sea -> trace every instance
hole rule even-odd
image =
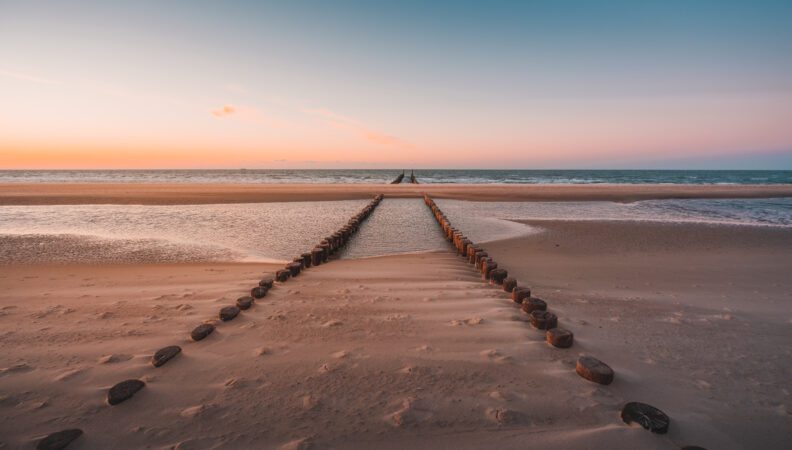
[[[597,184],[604,183],[627,184],[788,184],[792,183],[792,170],[448,170],[428,169],[412,170],[408,168],[404,171],[408,177],[413,172],[420,183],[463,183],[467,184],[490,183],[517,184],[522,183],[535,184]],[[403,170],[389,169],[366,170],[362,169],[346,170],[323,169],[309,170],[287,170],[239,169],[235,170],[7,170],[0,170],[0,183],[18,182],[35,183],[246,183],[388,183],[401,174]]]
[[[77,263],[100,264],[194,262],[278,262],[290,260],[334,232],[366,204],[366,200],[322,201],[192,205],[0,205],[0,265]],[[541,228],[516,222],[529,219],[642,221],[709,224],[713,226],[792,227],[792,198],[754,199],[698,199],[650,200],[627,203],[600,201],[564,202],[483,202],[436,199],[453,223],[474,241],[480,243],[544,232]],[[402,171],[384,170],[156,170],[152,171],[0,171],[0,183],[26,182],[125,183],[379,183],[388,182]],[[792,183],[792,171],[560,171],[423,170],[414,172],[421,183],[616,183],[767,184]],[[393,254],[432,251],[448,248],[435,221],[421,199],[385,199],[339,256],[343,258],[362,258]]]

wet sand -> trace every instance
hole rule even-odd
[[[265,298],[201,342],[189,342],[188,331],[243,294],[263,275],[276,267],[264,264],[76,265],[23,265],[3,267],[0,283],[0,441],[11,448],[27,445],[48,432],[78,426],[87,432],[72,448],[304,448],[309,443],[318,448],[674,448],[694,444],[709,448],[786,448],[792,440],[792,401],[789,383],[792,285],[787,268],[792,266],[792,229],[615,222],[529,222],[545,229],[545,233],[484,245],[497,261],[558,313],[560,325],[575,332],[575,346],[565,350],[550,347],[500,289],[482,283],[478,274],[450,251],[331,262],[274,288]],[[643,401],[664,409],[672,420],[669,434],[659,436],[621,422],[618,411],[626,401]],[[598,386],[575,375],[573,362],[583,352],[601,358],[617,371],[611,386]],[[104,401],[108,387],[126,378],[142,378],[148,385],[132,399],[111,408]],[[156,370],[147,361],[159,347],[180,344],[184,353]]]
[[[541,184],[423,184],[415,185],[407,184],[391,185],[369,184],[113,184],[0,183],[0,205],[71,204],[142,204],[157,205],[180,204],[243,203],[367,199],[381,192],[390,197],[422,197],[425,192],[435,198],[483,201],[575,201],[596,200],[626,202],[651,199],[712,198],[751,198],[792,197],[792,185],[663,185],[591,184],[587,185]]]

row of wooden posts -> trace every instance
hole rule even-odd
[[[505,268],[499,267],[497,262],[480,246],[475,244],[460,231],[454,228],[446,216],[429,196],[425,195],[424,200],[441,227],[447,240],[452,243],[457,250],[457,254],[463,257],[481,273],[483,279],[491,284],[501,286],[504,291],[510,294],[513,301],[521,306],[522,310],[527,314],[532,325],[538,329],[546,331],[546,341],[557,348],[568,348],[572,346],[574,337],[572,332],[558,327],[558,319],[555,313],[547,311],[547,304],[544,300],[531,296],[531,288],[519,284],[515,278],[508,276],[508,272]]]
[[[568,348],[573,345],[574,337],[571,331],[558,327],[558,318],[556,314],[549,311],[547,302],[533,296],[529,287],[520,285],[516,279],[509,276],[508,271],[502,267],[480,246],[471,241],[459,230],[451,225],[450,221],[430,196],[425,194],[424,202],[430,209],[441,228],[446,239],[454,245],[458,255],[464,258],[482,274],[482,279],[493,285],[501,286],[504,291],[510,294],[513,302],[520,305],[521,309],[528,315],[532,326],[545,332],[545,339],[551,345],[558,348]],[[637,423],[654,433],[665,434],[671,421],[666,414],[653,406],[638,402],[631,402],[624,405],[621,412],[621,418],[626,423]],[[612,384],[615,372],[605,363],[591,356],[579,356],[576,365],[576,373],[587,380],[604,385]]]
[[[275,282],[283,283],[300,274],[305,269],[327,263],[332,256],[345,246],[383,199],[383,195],[379,193],[374,199],[337,231],[324,239],[315,247],[310,252],[306,252],[295,258],[282,269],[275,272],[274,278],[267,276],[251,289],[250,294],[238,298],[235,305],[222,307],[219,312],[219,319],[224,322],[232,320],[239,315],[241,311],[251,308],[257,299],[263,298],[275,286]],[[114,385],[107,393],[107,401],[109,405],[116,405],[129,399],[146,386],[145,382],[139,379],[128,379]],[[37,443],[37,450],[63,449],[83,434],[82,429],[65,429],[50,434]],[[181,353],[181,346],[171,345],[158,350],[152,357],[151,363],[155,368],[160,367]],[[201,341],[214,332],[216,327],[213,321],[206,321],[193,329],[190,334],[192,341]]]
[[[404,171],[395,178],[390,184],[398,184],[402,183],[405,177],[405,173]],[[414,171],[411,171],[411,174],[409,178],[409,182],[412,184],[419,184],[415,175],[414,176]]]

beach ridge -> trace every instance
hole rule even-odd
[[[353,184],[211,184],[162,183],[0,183],[0,205],[111,204],[132,204],[155,205],[239,203],[351,200],[369,198],[381,192],[390,198],[421,198],[426,193],[435,198],[477,201],[606,201],[627,202],[655,199],[729,198],[779,198],[792,197],[792,184],[719,185],[621,184]]]

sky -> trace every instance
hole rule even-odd
[[[0,1],[0,169],[293,168],[499,168],[511,169],[634,168],[792,169],[792,0],[715,1],[552,0],[544,1],[250,1]]]

